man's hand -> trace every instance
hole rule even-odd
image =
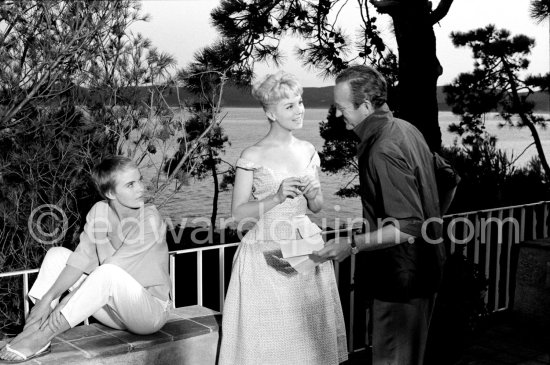
[[[313,254],[319,257],[323,262],[327,260],[334,260],[340,262],[347,258],[351,253],[351,247],[350,243],[351,237],[339,237],[328,241],[323,249],[318,251],[314,251]]]

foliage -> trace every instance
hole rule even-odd
[[[320,122],[320,135],[325,141],[320,155],[322,162],[322,170],[331,174],[341,174],[345,177],[351,177],[347,183],[336,192],[336,195],[342,197],[354,197],[359,195],[359,185],[357,184],[358,170],[358,163],[356,158],[358,138],[353,131],[348,130],[342,117],[336,117],[336,109],[333,105],[329,110],[326,121]]]
[[[442,70],[435,54],[435,38],[432,26],[446,15],[454,0],[442,0],[434,10],[428,1],[409,2],[404,0],[370,2],[362,0],[356,1],[359,24],[358,30],[351,34],[344,30],[340,14],[344,7],[351,7],[352,2],[323,0],[311,1],[289,0],[265,1],[223,0],[212,13],[213,23],[224,38],[231,39],[234,45],[233,59],[244,69],[252,69],[255,62],[271,62],[278,66],[284,57],[279,48],[281,40],[285,35],[294,35],[304,39],[304,45],[297,48],[296,52],[307,68],[316,68],[323,77],[333,76],[353,63],[372,64],[385,74],[393,77],[387,80],[392,85],[397,84],[397,75],[399,71],[400,98],[393,88],[391,97],[393,101],[392,111],[417,126],[425,136],[431,149],[438,150],[441,144],[441,135],[437,120],[436,80]],[[396,56],[381,37],[378,16],[382,14],[388,14],[392,17],[399,49],[399,64]]]
[[[81,218],[96,197],[88,184],[90,168],[102,155],[115,152],[115,146],[105,132],[105,126],[92,116],[86,102],[87,92],[83,87],[89,82],[93,65],[105,55],[105,47],[114,34],[122,36],[129,25],[141,19],[138,4],[133,1],[99,2],[31,1],[7,1],[0,5],[0,22],[2,31],[0,55],[3,64],[0,81],[0,213],[2,224],[0,232],[1,268],[7,271],[37,267],[45,251],[52,244],[72,247],[82,222]],[[9,311],[0,324],[0,328],[21,319],[17,306],[8,306]],[[4,293],[16,294],[21,281],[7,281],[2,283]],[[19,301],[17,295],[10,300]]]
[[[376,63],[381,62],[391,53],[380,36],[376,23],[377,19],[372,15],[373,11],[364,0],[359,1],[359,10],[362,22],[357,39],[347,35],[338,24],[339,13],[346,2],[325,0],[311,1],[280,0],[274,1],[237,1],[223,0],[212,13],[213,23],[224,38],[233,40],[239,46],[242,63],[245,67],[251,67],[255,61],[271,61],[278,65],[282,58],[279,48],[281,38],[287,34],[295,34],[305,38],[306,44],[296,50],[306,67],[315,66],[325,76],[333,75],[345,68],[352,62],[363,62]]]
[[[111,3],[98,2],[32,1],[6,1],[1,4],[0,21],[2,28],[0,59],[3,65],[1,72],[1,101],[2,107],[0,134],[8,135],[17,133],[33,111],[38,102],[45,104],[73,88],[85,82],[88,76],[87,72],[112,34],[124,34],[124,30],[132,23],[141,19],[138,14],[139,6],[135,1],[121,0]]]
[[[179,110],[172,110],[164,99],[180,81],[171,79],[171,70],[176,63],[172,57],[155,49],[149,40],[129,32],[128,27],[134,22],[146,20],[140,13],[139,2],[131,0],[79,2],[56,0],[52,1],[5,1],[0,4],[0,59],[3,65],[0,74],[0,263],[3,272],[37,267],[46,250],[52,245],[75,246],[86,212],[98,198],[89,182],[89,173],[93,165],[106,154],[124,154],[134,159],[151,179],[152,198],[157,202],[166,197],[167,188],[177,189],[180,170],[193,171],[194,157],[216,120],[211,120],[205,132],[186,145],[185,152],[165,177],[162,168],[168,155],[175,153],[170,147],[178,136],[186,133],[182,102]],[[21,322],[20,305],[3,305],[9,301],[20,303],[20,280],[3,280],[0,309],[5,315],[0,322],[0,329]]]
[[[519,128],[528,127],[531,132],[543,167],[548,176],[550,171],[536,127],[538,125],[545,127],[545,120],[533,113],[534,104],[526,100],[537,88],[543,90],[547,89],[549,76],[532,76],[522,79],[519,74],[528,67],[530,61],[526,58],[534,44],[534,40],[523,35],[517,35],[512,37],[509,31],[496,29],[493,25],[463,33],[454,31],[451,35],[454,45],[458,47],[469,47],[472,51],[475,62],[473,72],[461,74],[448,86],[444,90],[447,95],[447,101],[452,107],[453,112],[461,115],[461,122],[457,125],[452,125],[450,130],[462,136],[464,145],[473,146],[493,137],[486,135],[484,125],[484,113],[497,109],[505,124]]]
[[[529,12],[531,17],[538,23],[542,22],[548,18],[550,14],[550,0],[531,0]]]
[[[238,61],[239,57],[238,48],[234,47],[234,42],[226,39],[221,39],[211,46],[206,47],[195,53],[193,62],[183,69],[179,70],[176,76],[178,80],[185,82],[185,89],[193,95],[192,100],[188,101],[188,110],[192,116],[185,125],[186,133],[178,139],[179,149],[174,156],[165,166],[166,171],[171,171],[180,157],[185,154],[190,144],[197,144],[196,152],[191,159],[184,174],[202,179],[212,175],[214,186],[214,191],[212,203],[211,226],[212,231],[216,226],[217,208],[220,191],[226,190],[232,182],[234,174],[234,166],[221,159],[220,154],[224,152],[226,145],[231,145],[220,124],[223,120],[221,113],[221,102],[224,88],[228,82],[234,85],[242,87],[250,84],[252,74],[250,70],[241,67]],[[223,161],[227,166],[226,170],[219,172],[218,167]],[[220,183],[218,175],[223,175]]]
[[[457,190],[456,195],[449,210],[449,214],[461,212],[524,204],[550,199],[550,190],[549,181],[545,178],[539,159],[535,158],[526,166],[522,168],[515,167],[512,162],[513,156],[509,156],[504,152],[496,148],[493,142],[486,141],[470,149],[459,147],[444,148],[443,154],[451,162],[462,178]]]

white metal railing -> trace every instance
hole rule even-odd
[[[459,245],[455,240],[448,240],[448,245],[451,255],[461,246],[466,257],[477,266],[489,281],[489,286],[484,298],[490,312],[504,310],[510,307],[511,295],[510,291],[512,284],[511,270],[513,250],[514,245],[530,239],[547,238],[549,224],[548,215],[550,207],[550,201],[544,201],[536,203],[498,208],[454,214],[444,217],[447,225],[452,221],[463,220],[472,224],[463,224],[462,236],[468,235],[467,230],[472,232],[472,237],[465,243]],[[457,237],[457,225],[453,224],[450,229],[446,229],[445,236]]]
[[[467,212],[450,215],[444,217],[445,238],[456,237],[457,233],[457,224],[449,225],[454,220],[464,223],[462,230],[462,237],[468,235],[473,226],[473,236],[464,243],[456,243],[461,240],[451,240],[447,242],[450,253],[454,253],[462,245],[466,257],[479,267],[489,280],[489,289],[484,297],[490,311],[497,311],[509,308],[510,303],[511,271],[511,264],[512,246],[528,239],[548,238],[550,200],[537,203]],[[196,262],[197,305],[203,305],[204,288],[203,283],[203,252],[213,250],[218,250],[219,273],[218,278],[219,290],[219,311],[223,309],[225,294],[225,264],[226,248],[237,247],[239,243],[231,243],[178,250],[170,252],[170,271],[173,298],[176,298],[176,279],[175,275],[176,261],[176,256],[180,255],[197,253]],[[353,289],[346,293],[340,293],[341,297],[348,294],[349,308],[343,309],[348,311],[349,323],[349,330],[348,339],[350,352],[354,350],[354,343],[355,294]],[[23,276],[23,295],[25,299],[28,292],[29,275],[38,272],[38,268],[6,273],[0,273],[0,278]],[[334,263],[335,273],[339,285],[343,277],[348,280],[352,288],[356,257],[352,256],[350,262],[350,273],[341,273],[340,264]],[[324,234],[349,232],[350,228],[324,232]],[[29,310],[28,301],[23,300],[25,317]],[[507,224],[507,231],[503,230],[506,224],[498,225],[504,220]],[[495,232],[493,223],[497,223],[498,231]],[[510,221],[511,217],[517,221],[517,225]]]
[[[29,290],[29,274],[37,273],[40,269],[31,269],[25,270],[4,273],[0,273],[0,279],[5,278],[17,276],[23,276],[23,298],[26,298]],[[23,301],[24,313],[25,319],[29,312],[29,305],[28,300],[24,299]]]

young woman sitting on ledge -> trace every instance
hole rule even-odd
[[[166,226],[155,206],[144,205],[144,188],[141,175],[135,164],[128,158],[116,156],[104,159],[94,170],[93,179],[101,195],[106,199],[95,204],[87,214],[85,227],[80,236],[80,241],[74,252],[62,247],[54,247],[47,252],[34,285],[29,292],[29,299],[35,303],[22,332],[0,351],[0,358],[5,361],[20,362],[49,353],[52,339],[92,316],[106,326],[139,334],[148,334],[156,332],[167,322],[170,305],[170,280],[168,270],[168,251],[165,239]],[[68,294],[60,301],[60,297],[68,290]]]

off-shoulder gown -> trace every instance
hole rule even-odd
[[[230,282],[223,311],[222,336],[219,365],[255,364],[310,364],[314,365],[337,364],[347,359],[345,326],[332,263],[328,261],[303,274],[298,273],[282,258],[279,241],[283,239],[294,239],[299,234],[303,237],[319,233],[320,229],[306,217],[307,201],[303,195],[293,199],[289,199],[262,215],[256,224],[243,238],[235,255]],[[241,158],[237,162],[237,167],[253,171],[253,185],[252,198],[259,200],[276,193],[283,179],[291,177],[287,174],[262,166]],[[320,161],[316,152],[302,175],[315,174]]]

